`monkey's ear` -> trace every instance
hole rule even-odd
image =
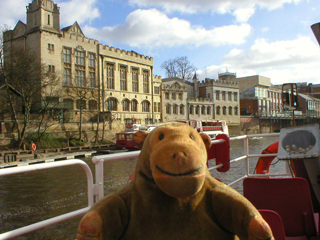
[[[137,131],[133,136],[133,142],[135,146],[139,149],[141,149],[146,138],[149,133],[150,132],[143,130],[139,130],[141,131]]]
[[[211,140],[210,136],[204,133],[200,133],[201,138],[202,138],[207,150],[209,150],[212,144],[211,145]]]

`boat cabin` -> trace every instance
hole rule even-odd
[[[136,131],[121,131],[123,132],[116,133],[116,147],[119,149],[137,149],[134,144],[133,141],[133,136]]]

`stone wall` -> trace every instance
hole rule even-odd
[[[70,138],[79,138],[79,123],[56,123],[48,128],[46,132],[51,133],[55,136]],[[12,140],[17,139],[17,133],[13,132],[12,121],[7,123],[1,123],[2,129],[1,127],[2,132],[0,132],[0,148],[4,148],[11,144]],[[104,140],[109,140],[107,141],[115,142],[115,137],[116,133],[125,130],[125,125],[117,121],[113,121],[111,124],[107,122],[105,123]],[[82,130],[83,140],[88,144],[95,142],[97,133],[97,123],[82,123]],[[103,125],[104,124],[100,123],[98,132],[99,136],[99,140],[101,140],[103,133]],[[33,124],[29,129],[28,133],[32,133],[37,131],[37,127]]]

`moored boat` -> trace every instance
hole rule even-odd
[[[213,140],[219,134],[225,134],[229,135],[229,132],[227,124],[225,120],[195,120],[190,119],[186,120],[177,120],[177,122],[183,122],[193,127],[200,133],[204,133],[208,134]]]
[[[133,131],[124,131],[116,133],[116,147],[119,149],[136,149],[136,148],[132,140],[134,134],[137,130]]]

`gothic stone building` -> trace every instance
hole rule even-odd
[[[229,125],[240,125],[239,98],[239,90],[237,82],[229,80],[220,80],[206,79],[205,81],[199,82],[195,74],[192,82],[183,80],[178,78],[168,78],[162,80],[162,90],[161,94],[162,102],[162,109],[164,117],[163,121],[170,121],[180,119],[210,120],[215,119],[222,120],[226,120]]]
[[[207,78],[199,84],[199,93],[200,97],[205,97],[210,99],[213,103],[213,112],[212,114],[214,119],[221,120],[226,120],[229,125],[240,125],[240,116],[239,87],[236,81],[228,79],[228,80],[222,78],[223,74],[218,74],[220,75],[218,80],[212,79]],[[229,73],[224,73],[225,74]]]
[[[4,42],[5,56],[9,55],[10,50],[17,46],[23,47],[27,51],[32,51],[43,64],[47,65],[48,71],[55,72],[60,79],[54,99],[63,111],[69,115],[70,119],[76,118],[79,113],[80,106],[84,107],[88,119],[93,116],[107,115],[111,119],[127,123],[134,122],[144,124],[160,121],[160,93],[161,77],[153,76],[153,58],[141,55],[132,51],[127,51],[101,44],[96,40],[90,39],[85,36],[77,22],[66,28],[60,29],[60,9],[52,0],[34,0],[27,7],[27,24],[19,21],[14,29],[4,33]],[[79,92],[87,94],[85,98],[77,96]]]

